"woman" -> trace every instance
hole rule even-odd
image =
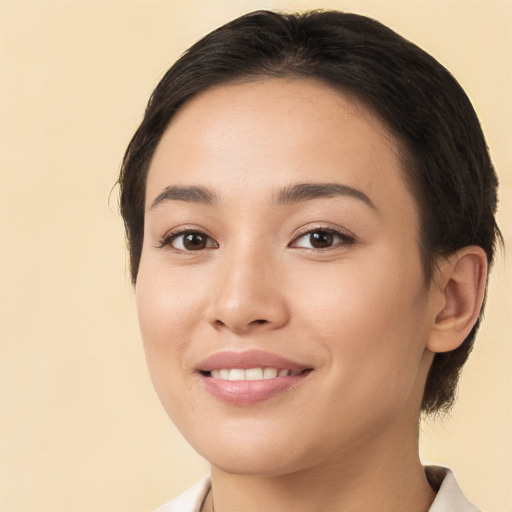
[[[151,378],[166,411],[193,447],[211,463],[211,476],[160,511],[285,511],[473,511],[448,470],[422,467],[418,454],[419,415],[446,410],[452,405],[458,375],[471,350],[482,310],[488,273],[499,232],[494,219],[497,182],[476,115],[460,86],[436,60],[376,21],[357,15],[331,11],[287,14],[259,11],[234,20],[199,41],[169,70],[151,96],[144,119],[127,149],[121,174],[121,208],[127,231],[140,322]]]

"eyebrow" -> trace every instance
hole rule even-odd
[[[163,202],[172,201],[182,201],[210,205],[214,204],[217,200],[216,195],[208,189],[200,186],[168,186],[155,198],[151,205],[150,210],[154,209]]]
[[[277,205],[299,202],[321,198],[329,198],[339,196],[345,196],[354,198],[362,201],[374,210],[377,210],[376,206],[368,196],[360,190],[344,184],[336,183],[299,183],[294,185],[288,186],[280,191],[275,199]]]
[[[344,184],[336,183],[298,183],[284,188],[279,191],[272,202],[274,206],[294,203],[322,198],[328,198],[340,196],[351,197],[362,201],[374,210],[377,210],[376,206],[366,194],[360,190]],[[204,187],[194,185],[188,186],[179,186],[173,185],[165,188],[154,200],[151,205],[150,210],[152,210],[162,203],[169,201],[182,201],[202,204],[207,205],[212,205],[216,203],[218,199],[216,194],[210,190]]]

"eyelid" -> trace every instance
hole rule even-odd
[[[293,247],[295,242],[306,235],[317,232],[328,232],[340,237],[342,241],[337,243],[330,247],[322,249],[316,248],[296,247],[300,249],[312,250],[316,252],[327,251],[332,250],[344,246],[352,245],[356,243],[356,236],[348,230],[339,226],[331,224],[320,224],[316,225],[309,225],[299,228],[294,234],[292,240],[287,246]],[[179,237],[191,233],[197,233],[207,238],[213,243],[213,247],[207,247],[208,249],[220,247],[215,238],[209,234],[207,230],[193,225],[179,226],[168,231],[154,244],[158,248],[170,248],[176,252],[189,254],[195,252],[200,252],[205,249],[199,249],[196,251],[184,251],[172,246],[172,242]]]
[[[331,224],[320,225],[310,225],[302,227],[295,233],[289,246],[293,247],[293,245],[296,241],[309,234],[322,231],[331,233],[337,235],[342,239],[342,243],[335,244],[330,247],[322,249],[299,247],[296,248],[300,249],[313,250],[317,252],[333,250],[339,248],[339,246],[346,246],[355,244],[357,240],[355,235],[348,230],[339,226]]]
[[[194,233],[199,234],[207,238],[213,242],[214,246],[213,248],[218,248],[218,242],[205,230],[196,226],[190,225],[185,225],[174,228],[166,233],[156,241],[155,246],[158,248],[170,248],[174,251],[187,254],[195,252],[199,252],[202,250],[192,251],[184,251],[179,249],[172,246],[172,242],[176,239],[187,234]],[[213,247],[208,247],[209,250]]]

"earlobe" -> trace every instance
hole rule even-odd
[[[460,346],[473,327],[479,315],[484,298],[487,278],[487,260],[485,252],[480,246],[468,246],[448,256],[440,265],[438,274],[437,284],[442,300],[437,303],[442,305],[435,312],[431,332],[426,348],[433,352],[445,352],[453,350]]]

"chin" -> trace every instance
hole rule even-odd
[[[249,458],[238,456],[231,454],[227,456],[210,457],[209,462],[215,467],[226,473],[237,475],[260,477],[273,477],[289,475],[302,469],[302,465],[296,461],[288,459],[283,461],[281,457],[273,455],[267,457],[257,453],[255,453],[253,457]]]
[[[200,436],[187,436],[187,440],[197,452],[215,467],[227,473],[232,474],[251,476],[270,477],[289,474],[293,473],[307,465],[307,454],[298,449],[297,443],[292,443],[290,436],[279,435],[275,432],[270,433],[262,429],[258,432],[255,428],[251,434],[245,430],[245,435],[229,435],[234,431],[228,427],[221,433],[212,429],[210,437],[205,438],[204,434]]]

